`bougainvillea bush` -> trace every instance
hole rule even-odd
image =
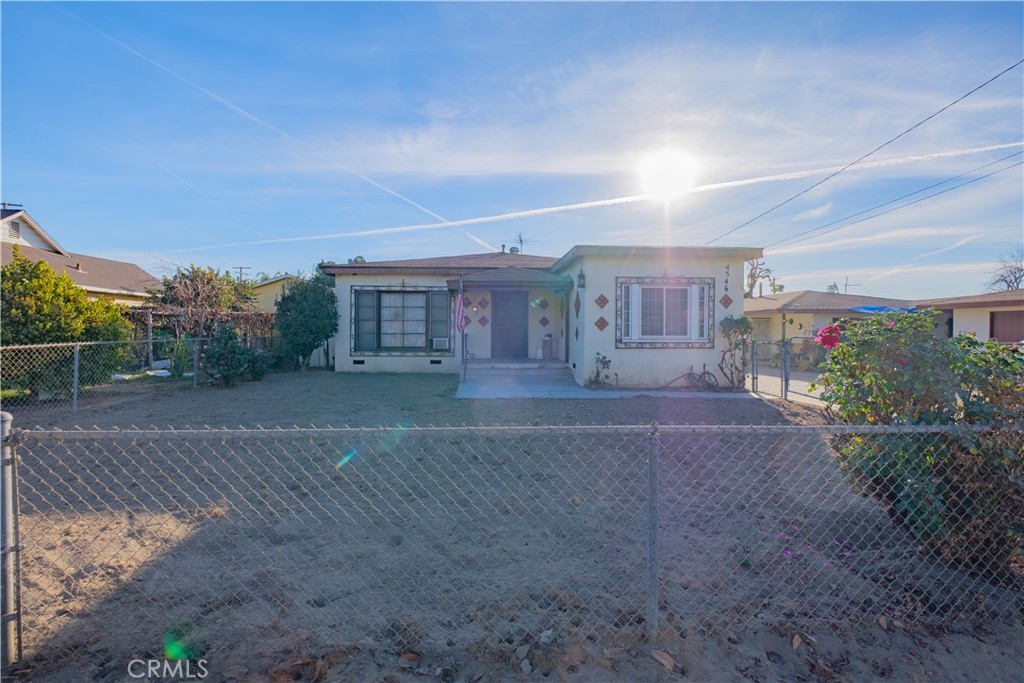
[[[970,335],[944,339],[935,333],[934,311],[885,313],[846,323],[843,328],[819,335],[819,342],[832,349],[819,383],[827,414],[840,423],[868,425],[950,425],[963,427],[946,433],[866,434],[842,437],[836,444],[843,468],[858,487],[874,496],[897,522],[908,527],[925,540],[926,550],[972,570],[994,573],[1020,570],[1024,535],[1024,409],[1024,354],[1015,346],[980,341]]]

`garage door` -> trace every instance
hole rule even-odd
[[[990,328],[992,337],[1001,342],[1015,342],[1024,340],[1024,310],[1020,311],[1006,311],[992,312],[990,315]]]

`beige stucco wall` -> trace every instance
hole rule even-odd
[[[718,366],[724,341],[718,329],[719,322],[729,316],[738,317],[743,314],[742,279],[742,260],[727,260],[690,259],[665,262],[656,258],[587,255],[568,264],[566,272],[575,279],[581,266],[585,276],[585,289],[571,292],[569,301],[570,367],[577,383],[584,384],[595,375],[597,352],[611,359],[610,382],[624,388],[651,388],[660,387],[693,367],[698,373],[705,367],[719,375]],[[712,326],[714,348],[616,348],[616,277],[691,277],[714,278],[713,302],[715,319]],[[733,302],[726,308],[720,301],[726,292]],[[575,312],[575,297],[581,298],[579,316]],[[596,301],[602,296],[609,301],[602,308]],[[596,324],[602,317],[607,324],[602,331]]]
[[[527,289],[530,306],[528,312],[528,357],[535,360],[538,347],[542,347],[544,334],[551,333],[555,356],[554,360],[565,361],[564,340],[564,310],[563,295],[544,289],[531,288]],[[475,360],[491,358],[491,326],[493,295],[489,289],[466,288],[465,297],[471,302],[466,311],[470,321],[465,330],[469,357]],[[481,302],[486,300],[489,304],[485,307],[481,307]],[[486,325],[481,323],[481,318],[488,321]],[[546,308],[541,302],[547,302]],[[545,319],[548,325],[542,324]]]
[[[86,289],[88,298],[96,300],[99,299],[106,301],[131,307],[136,307],[145,305],[151,302],[147,295],[113,294],[92,292]]]
[[[399,372],[422,373],[458,373],[461,366],[461,349],[459,335],[455,334],[452,352],[443,356],[442,352],[418,355],[387,355],[353,351],[351,340],[352,331],[351,320],[352,286],[356,285],[398,290],[405,288],[447,288],[446,278],[442,276],[412,277],[402,278],[389,275],[361,275],[360,277],[337,275],[335,288],[338,302],[339,328],[335,338],[335,370],[339,372]]]

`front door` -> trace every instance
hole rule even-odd
[[[493,315],[491,326],[491,357],[497,359],[525,359],[529,357],[528,348],[528,291],[517,290],[517,291],[492,291]]]

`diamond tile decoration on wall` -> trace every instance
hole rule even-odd
[[[464,321],[464,326],[469,326],[472,322],[470,317],[466,314],[464,317],[463,323]]]
[[[467,297],[463,295],[463,301],[465,306],[472,306],[473,304],[471,300]]]
[[[574,305],[575,317],[577,318],[579,317],[579,313],[581,306],[581,301],[578,291],[575,298]]]
[[[608,299],[602,294],[595,299],[595,303],[602,309],[609,303],[609,299]]]
[[[486,309],[489,305],[489,301],[485,298],[483,298],[478,304],[479,308]]]
[[[481,316],[481,317],[478,321],[481,326],[485,326],[489,323],[489,319],[485,316]]]
[[[597,328],[602,331],[610,325],[603,317],[599,317],[594,323]]]
[[[578,342],[579,336],[579,331],[578,326],[575,330],[575,338]]]
[[[539,305],[541,309],[546,310],[550,305],[550,304],[547,300],[542,298],[539,303],[538,305]]]
[[[728,294],[724,294],[719,301],[724,308],[729,308],[733,302],[733,300]]]
[[[539,321],[539,322],[543,327],[547,327],[550,323],[551,321],[545,316],[543,316]]]

